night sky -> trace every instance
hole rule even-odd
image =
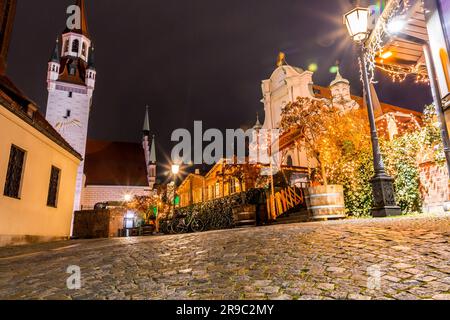
[[[95,45],[97,81],[89,129],[89,138],[140,142],[145,105],[151,108],[151,129],[157,136],[159,161],[164,161],[164,154],[169,155],[171,148],[170,135],[175,128],[192,128],[194,120],[203,120],[205,128],[234,128],[255,123],[255,113],[264,114],[261,99],[261,80],[271,77],[279,50],[285,52],[290,65],[306,68],[312,62],[320,67],[313,77],[316,84],[327,86],[334,77],[328,70],[336,61],[340,61],[342,75],[352,81],[352,94],[361,95],[361,88],[356,60],[356,50],[347,36],[341,15],[352,7],[352,1],[304,0],[87,0],[86,3],[90,33]],[[9,57],[8,74],[23,91],[38,104],[44,114],[47,100],[46,79],[47,64],[56,38],[65,27],[67,6],[75,2],[71,0],[19,0]],[[379,76],[378,93],[381,101],[421,111],[431,100],[428,86],[410,84],[393,84]]]

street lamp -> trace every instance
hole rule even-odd
[[[172,172],[173,175],[177,175],[179,172],[180,166],[176,164],[173,164],[171,168]]]
[[[174,182],[173,191],[173,213],[175,216],[175,210],[176,192],[176,178],[180,170],[180,166],[176,164],[173,164],[171,168],[171,170],[173,177],[173,184]]]
[[[374,114],[372,93],[370,87],[367,69],[367,62],[365,52],[365,42],[369,36],[369,9],[358,7],[344,15],[344,22],[353,41],[361,47],[361,51],[360,55],[363,80],[367,104],[368,114],[370,126],[375,176],[371,180],[374,203],[371,214],[375,217],[382,217],[400,215],[401,211],[400,207],[396,205],[393,183],[393,178],[387,175],[385,169],[380,149]]]

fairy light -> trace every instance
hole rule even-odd
[[[366,46],[365,56],[367,64],[369,79],[370,83],[376,83],[375,78],[375,72],[378,67],[376,61],[377,57],[383,54],[384,50],[383,46],[385,35],[389,33],[389,24],[400,16],[403,16],[411,6],[409,0],[393,0],[393,4],[389,11],[384,11],[382,16],[379,19],[379,26],[372,31],[371,39]],[[394,72],[389,72],[392,80],[399,81],[403,81],[407,78],[402,73],[397,70]],[[423,76],[421,76],[415,80],[425,82]]]

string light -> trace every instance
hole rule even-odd
[[[429,84],[429,78],[427,72],[426,66],[422,64],[419,64],[412,66],[386,65],[382,64],[377,64],[376,67],[380,70],[386,72],[393,82],[398,82],[400,83],[406,80],[410,76],[415,76],[415,83],[425,84]]]
[[[372,83],[376,83],[375,78],[375,72],[378,67],[376,62],[376,58],[384,53],[383,45],[385,36],[389,34],[389,23],[398,17],[405,14],[411,6],[409,0],[393,0],[393,4],[389,9],[385,10],[381,16],[380,16],[378,25],[372,32],[370,41],[366,46],[365,55],[369,77],[369,81]],[[407,76],[403,73],[393,67],[394,70],[389,69],[388,73],[394,81],[404,81]],[[421,74],[419,77],[416,77],[416,81],[425,82]]]

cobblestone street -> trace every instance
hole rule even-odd
[[[352,220],[336,222],[296,224],[172,236],[72,241],[0,249],[0,298],[7,299],[450,299],[450,217],[422,217],[418,218],[397,218],[377,220]],[[66,272],[69,265],[78,265],[81,269],[82,286],[79,290],[67,290],[66,281],[69,276]]]

